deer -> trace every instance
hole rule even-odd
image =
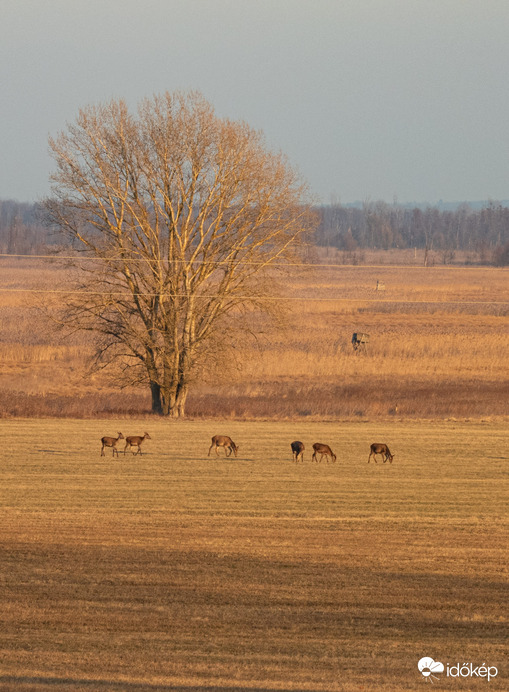
[[[313,451],[312,459],[318,463],[317,455],[320,454],[320,463],[325,455],[327,459],[327,463],[329,463],[329,455],[332,462],[336,463],[336,456],[328,445],[320,443],[315,443],[313,446],[314,453]]]
[[[303,443],[299,441],[295,441],[291,443],[291,447],[293,455],[293,458],[294,462],[298,462],[300,457],[300,459],[303,463],[303,453],[305,449],[305,447]]]
[[[105,436],[101,438],[102,447],[101,452],[101,456],[105,456],[104,449],[106,447],[112,447],[112,455],[115,456],[115,452],[118,458],[118,450],[116,446],[119,440],[125,438],[121,432],[118,432],[118,437],[111,437]]]
[[[234,452],[236,458],[239,448],[233,441],[230,436],[216,435],[212,437],[212,443],[209,449],[208,455],[209,457],[213,448],[215,448],[216,454],[219,457],[218,450],[219,447],[223,447],[225,451],[225,456],[227,457],[231,456],[232,452]]]
[[[146,439],[151,439],[150,435],[146,431],[143,436],[130,436],[126,437],[126,444],[124,448],[124,455],[125,457],[126,449],[138,446],[138,450],[135,454],[133,451],[133,455],[142,454],[141,449],[142,442]]]
[[[376,464],[377,463],[376,456],[379,454],[383,456],[383,463],[385,463],[388,459],[390,463],[392,463],[394,456],[390,451],[387,445],[383,443],[373,443],[370,447],[370,453],[368,459],[368,464],[370,461],[372,455]]]

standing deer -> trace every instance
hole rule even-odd
[[[390,463],[392,463],[394,456],[390,451],[387,445],[382,443],[373,443],[370,447],[370,453],[368,459],[368,464],[370,461],[372,455],[376,464],[377,462],[376,457],[377,453],[383,456],[383,463],[385,463],[388,459]]]
[[[320,463],[325,455],[327,458],[327,463],[329,463],[329,455],[332,462],[336,462],[336,455],[332,452],[331,448],[327,445],[319,443],[315,443],[313,446],[314,452],[312,456],[312,460],[318,462],[317,454],[321,454]]]
[[[291,447],[293,455],[294,462],[298,462],[300,457],[300,459],[303,463],[303,454],[305,447],[303,443],[299,441],[295,441],[291,443]]]
[[[119,440],[124,438],[123,434],[120,431],[117,438],[105,436],[101,438],[102,447],[101,452],[101,456],[105,456],[104,449],[106,447],[112,447],[112,454],[114,457],[116,452],[118,458],[118,450],[116,446]]]
[[[133,455],[142,454],[141,449],[142,442],[146,439],[151,439],[150,435],[146,431],[143,436],[130,436],[126,437],[126,444],[124,448],[124,455],[125,457],[126,449],[138,446],[138,450],[135,454],[133,451]]]
[[[230,456],[233,452],[236,458],[239,448],[233,441],[229,436],[216,435],[212,437],[212,443],[209,449],[208,455],[209,457],[213,448],[215,448],[216,454],[219,457],[218,451],[218,447],[223,447],[225,451],[225,456]]]

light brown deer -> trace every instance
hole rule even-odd
[[[387,445],[382,443],[373,443],[370,447],[370,453],[368,459],[368,464],[370,461],[372,455],[376,464],[377,462],[376,455],[380,454],[383,458],[383,463],[385,463],[388,459],[390,463],[392,463],[394,456],[390,451]]]
[[[329,463],[329,456],[332,462],[336,462],[336,456],[328,445],[320,443],[314,443],[313,446],[314,452],[312,456],[312,460],[316,461],[318,463],[317,455],[320,454],[320,463],[325,455],[327,459],[327,463]]]
[[[215,448],[216,454],[219,457],[218,451],[218,447],[223,447],[225,451],[225,456],[230,456],[233,452],[236,458],[239,448],[233,441],[229,436],[216,435],[212,437],[212,443],[209,449],[208,455],[209,457],[213,448]]]
[[[124,455],[125,457],[126,449],[134,447],[138,447],[138,451],[132,455],[142,454],[141,449],[142,442],[146,439],[151,439],[150,435],[146,431],[143,436],[130,436],[126,437],[126,444],[124,448]]]
[[[101,452],[101,456],[105,456],[104,449],[106,447],[112,447],[112,455],[115,456],[115,452],[118,457],[118,450],[116,446],[119,440],[124,438],[123,434],[120,431],[117,438],[105,436],[101,438],[102,447]]]
[[[305,447],[303,443],[299,441],[295,441],[291,443],[291,447],[293,455],[294,462],[298,462],[300,457],[301,462],[303,462],[303,453],[305,449]]]

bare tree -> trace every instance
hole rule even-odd
[[[66,311],[65,323],[75,329],[89,330],[97,334],[96,367],[119,365],[128,381],[150,385],[153,412],[174,417],[183,416],[192,375],[230,323],[240,327],[244,313],[267,306],[263,275],[289,260],[295,244],[316,222],[307,198],[307,189],[282,155],[268,152],[262,134],[243,123],[219,118],[201,94],[176,92],[144,101],[133,115],[122,100],[81,110],[75,123],[49,142],[57,171],[52,175],[53,195],[45,204],[50,220],[89,261],[81,263],[81,282]]]

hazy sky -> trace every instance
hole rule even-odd
[[[382,199],[391,202],[509,199],[509,0],[0,0],[0,199],[35,201],[49,193],[48,177],[53,165],[48,153],[47,140],[76,118],[79,107],[124,97],[134,107],[144,97],[177,89],[201,91],[221,115],[243,120],[264,132],[271,148],[284,151],[322,202]]]

